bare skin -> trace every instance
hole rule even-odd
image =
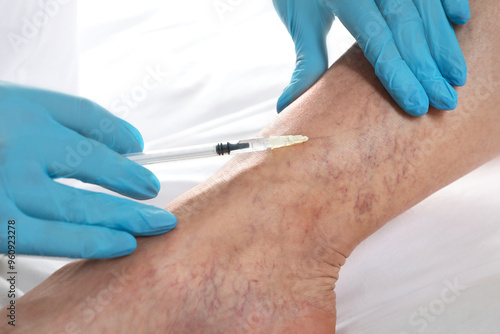
[[[441,188],[496,156],[500,153],[500,82],[499,3],[493,0],[471,2],[473,20],[457,32],[469,66],[468,84],[459,90],[459,107],[453,112],[432,111],[426,116],[414,119],[400,111],[378,82],[371,67],[356,47],[337,62],[317,84],[280,115],[262,134],[302,134],[310,137],[329,136],[290,148],[234,159],[212,178],[167,206],[180,219],[176,230],[165,235],[140,239],[138,249],[133,255],[113,260],[75,262],[63,268],[18,301],[18,325],[14,330],[1,323],[0,332],[75,333],[333,333],[335,329],[335,286],[341,267],[357,245],[389,220]]]

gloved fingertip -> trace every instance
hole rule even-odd
[[[177,217],[172,213],[168,211],[161,209],[156,209],[159,210],[155,214],[155,220],[157,221],[156,225],[164,228],[164,233],[166,229],[167,230],[169,231],[176,227],[178,222]]]
[[[328,60],[327,55],[319,52],[312,52],[307,55],[298,56],[298,60],[289,85],[285,88],[277,103],[278,114],[303,94],[323,75],[327,68]]]
[[[461,10],[454,13],[449,18],[452,23],[459,25],[463,25],[467,23],[471,18],[471,13],[469,8],[468,6],[466,7]]]
[[[106,240],[97,240],[89,245],[83,250],[81,258],[88,259],[95,259],[114,258],[128,255],[134,252],[137,247],[137,242],[134,236],[128,233],[120,231],[109,230],[110,233],[105,234]]]
[[[415,117],[419,117],[424,115],[427,114],[427,113],[429,109],[428,107],[408,107],[410,108],[405,108],[405,112],[410,115]]]
[[[467,67],[464,63],[460,65],[456,65],[446,74],[444,76],[448,82],[452,85],[457,86],[464,86],[466,82],[467,78]]]
[[[161,184],[159,180],[154,173],[150,172],[150,177],[151,183],[153,186],[154,187],[153,190],[155,194],[155,196],[158,194],[161,188]]]
[[[449,85],[448,86],[448,93],[444,95],[443,94],[442,103],[442,108],[438,109],[445,110],[452,110],[456,109],[458,102],[458,95],[455,89]]]
[[[424,115],[428,112],[429,108],[429,102],[428,98],[426,94],[422,94],[418,92],[415,92],[406,100],[402,106],[403,110],[408,114],[412,116],[417,117]]]
[[[142,200],[149,199],[153,198],[157,196],[161,188],[160,182],[156,176],[151,171],[141,166],[140,167],[138,167],[142,169],[141,177],[142,181],[137,189],[139,190],[142,196],[137,196],[134,198]]]
[[[286,93],[286,89],[285,91],[280,97],[277,102],[277,112],[280,113],[292,102],[292,98]]]
[[[119,245],[119,246],[112,251],[109,255],[109,258],[114,258],[123,256],[128,255],[134,252],[137,247],[137,242],[135,238],[131,235],[127,233],[126,232],[126,237],[121,238],[124,240],[120,240]]]
[[[469,14],[465,16],[457,17],[453,18],[452,22],[458,25],[465,25],[469,21],[471,17],[470,12],[469,13]]]
[[[127,153],[131,153],[142,152],[144,148],[144,141],[141,134],[140,133],[136,128],[129,123],[125,121],[121,122],[125,128],[130,132],[135,139],[137,144],[130,147],[129,146]]]
[[[290,83],[284,90],[277,103],[277,108],[279,114],[282,111],[287,107],[305,92],[315,81],[308,76],[304,76],[304,69],[298,67],[293,74],[292,79]]]
[[[433,90],[429,96],[430,100],[430,104],[434,107],[440,110],[453,110],[457,107],[458,101],[458,95],[456,91],[445,79],[438,80],[434,81],[435,85]]]
[[[150,199],[157,196],[161,188],[160,182],[156,176],[148,169],[122,156],[118,156],[114,168],[109,170],[108,174],[102,174],[99,185],[105,185],[106,188],[135,199],[142,200]]]
[[[149,236],[162,234],[170,231],[177,226],[177,219],[175,215],[165,210],[152,206],[151,206],[141,212],[141,216],[144,218],[145,222],[149,227],[149,229],[146,229],[139,227],[139,231],[133,235],[140,236]]]

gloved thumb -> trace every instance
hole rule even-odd
[[[326,37],[331,27],[334,18],[333,14],[323,2],[309,0],[305,1],[285,0],[273,0],[274,5],[278,14],[287,28],[295,44],[296,60],[296,67],[290,83],[284,90],[277,104],[277,110],[280,112],[296,99],[318,80],[321,75],[326,71],[328,64],[328,60],[326,44]]]
[[[296,66],[292,76],[290,84],[285,88],[277,103],[277,109],[278,113],[285,109],[291,103],[295,100],[311,87],[322,75],[326,71],[328,64],[328,58],[326,44],[326,35],[321,32],[317,31],[313,33],[306,33],[300,34],[294,39],[296,52]]]

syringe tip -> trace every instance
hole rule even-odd
[[[309,138],[305,136],[299,135],[296,135],[292,136],[272,136],[270,137],[270,141],[271,149],[282,148],[280,147],[290,146],[306,142]]]

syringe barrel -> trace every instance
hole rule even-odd
[[[137,163],[142,165],[146,165],[164,162],[169,162],[182,160],[202,158],[206,157],[217,156],[218,154],[216,150],[217,144],[212,144],[208,145],[203,145],[161,150],[144,153],[137,153],[129,154],[125,155],[125,157]]]

